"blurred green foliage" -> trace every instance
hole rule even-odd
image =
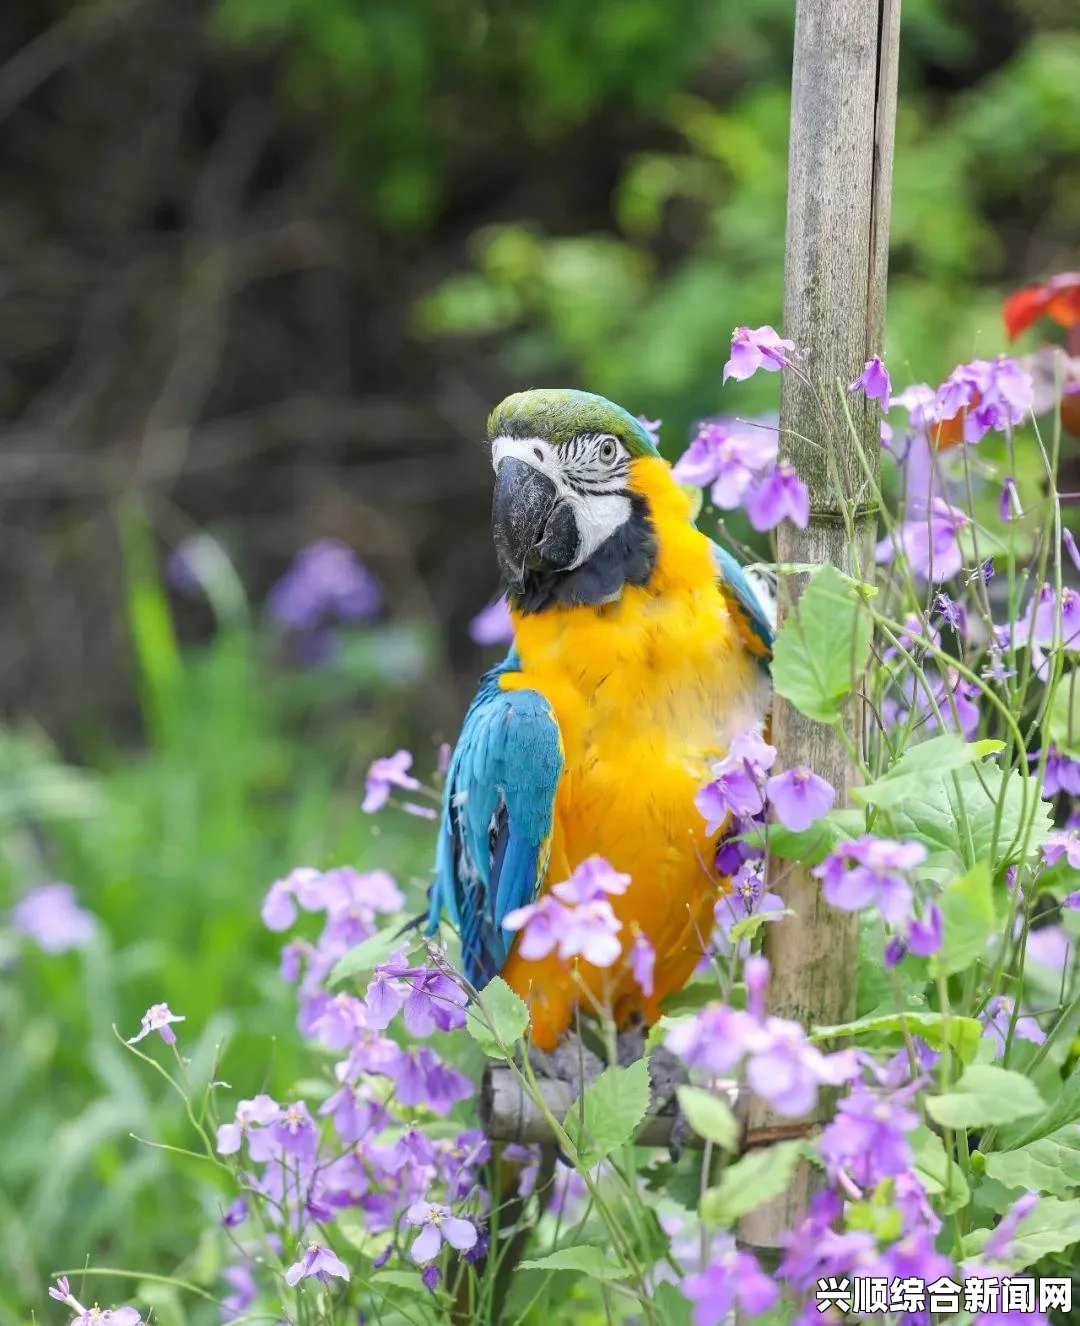
[[[300,1077],[294,993],[276,974],[282,938],[265,931],[258,911],[268,884],[297,864],[391,865],[419,906],[430,849],[429,827],[398,815],[374,821],[359,812],[367,763],[402,735],[401,699],[371,659],[382,651],[379,627],[362,630],[332,665],[301,673],[280,667],[265,635],[238,621],[224,624],[209,645],[181,652],[174,637],[170,608],[136,514],[125,518],[131,620],[148,743],[141,751],[102,746],[89,773],[66,768],[41,736],[0,731],[0,918],[31,883],[67,879],[99,924],[90,949],[51,957],[0,925],[0,1104],[7,1124],[0,1138],[0,1323],[17,1323],[44,1306],[45,1285],[54,1272],[91,1263],[212,1283],[221,1247],[211,1232],[220,1214],[208,1197],[216,1170],[148,1143],[189,1148],[193,1137],[180,1099],[121,1046],[150,1004],[164,1001],[184,1017],[184,1047],[194,1084],[224,1076],[237,1099],[273,1082],[281,1090]],[[163,1326],[190,1321],[191,1301],[160,1285],[151,1297]],[[127,1302],[135,1281],[97,1277],[85,1285],[84,1301]],[[436,752],[417,756],[421,776],[430,776]]]

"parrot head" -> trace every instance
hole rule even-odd
[[[492,532],[498,562],[511,603],[525,613],[556,604],[601,604],[617,598],[625,585],[646,583],[656,557],[656,540],[646,500],[629,486],[634,460],[659,455],[650,431],[627,411],[600,396],[577,390],[538,389],[512,394],[492,411],[487,425],[495,477],[492,513]]]

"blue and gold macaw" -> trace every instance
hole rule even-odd
[[[490,415],[488,430],[495,476],[491,531],[511,610],[515,639],[507,658],[482,678],[449,766],[430,904],[429,933],[444,912],[460,933],[465,977],[479,990],[498,973],[531,1007],[534,1042],[551,1051],[571,1024],[584,985],[595,997],[606,991],[621,1022],[657,1018],[659,1001],[683,986],[702,957],[718,893],[728,886],[713,870],[715,845],[693,800],[734,734],[763,727],[770,696],[768,672],[773,632],[767,612],[737,562],[694,527],[689,500],[641,422],[603,397],[576,390],[532,390],[509,396]],[[627,892],[611,900],[622,925],[624,959],[604,973],[580,960],[575,976],[556,956],[523,960],[502,920],[595,854],[633,877]],[[626,952],[636,933],[644,933],[656,951],[655,992],[646,1000],[629,970]]]

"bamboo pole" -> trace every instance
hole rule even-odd
[[[777,537],[780,563],[832,564],[851,573],[869,575],[873,564],[873,526],[866,485],[838,398],[837,379],[848,385],[882,344],[899,40],[900,0],[797,0],[791,114],[783,335],[810,352],[797,373],[785,370],[781,400],[781,451],[809,486],[812,516],[805,532],[785,521]],[[785,866],[775,872],[777,890],[796,915],[765,929],[765,952],[773,969],[768,1011],[809,1026],[842,1023],[853,1015],[857,966],[857,916],[829,908],[808,868]],[[778,750],[777,769],[805,764],[835,784],[841,805],[853,776],[842,743],[831,729],[806,719],[778,696],[773,709],[772,739]],[[768,1263],[775,1260],[782,1233],[798,1223],[815,1183],[815,1170],[803,1162],[788,1193],[743,1218],[739,1237]],[[778,1120],[761,1100],[740,1090],[749,1147],[791,1134],[791,1122]],[[865,451],[875,465],[879,456],[879,415],[858,393],[847,398]],[[784,577],[779,607],[781,624],[804,586],[805,577]],[[809,1132],[830,1115],[834,1101],[824,1099],[805,1123]],[[842,514],[846,505],[853,512],[857,546],[851,549]],[[850,731],[861,732],[861,714],[853,706]]]

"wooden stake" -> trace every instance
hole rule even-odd
[[[785,369],[781,401],[781,452],[810,487],[811,519],[805,532],[785,521],[777,538],[780,563],[830,564],[864,577],[872,572],[874,530],[867,485],[838,399],[837,380],[848,386],[882,345],[899,41],[900,0],[797,0],[792,92],[783,334],[810,353],[797,372]],[[808,869],[776,862],[771,885],[796,915],[766,929],[765,951],[772,968],[769,1012],[808,1025],[840,1024],[853,1016],[857,973],[857,916],[829,908]],[[777,770],[804,764],[829,780],[843,801],[853,777],[843,746],[831,729],[808,720],[778,696],[773,711],[772,738],[778,750]],[[782,1233],[798,1223],[815,1183],[815,1170],[804,1162],[787,1194],[744,1217],[739,1236],[767,1262],[774,1261]],[[878,412],[857,392],[847,398],[866,454],[875,465],[880,452]],[[749,1145],[766,1143],[780,1122],[760,1100],[741,1090]],[[805,577],[784,577],[779,608],[781,624],[804,586]],[[846,505],[852,511],[858,537],[851,549],[842,514]],[[834,1101],[822,1099],[807,1129],[830,1116]],[[861,714],[852,709],[851,732],[861,732]]]

